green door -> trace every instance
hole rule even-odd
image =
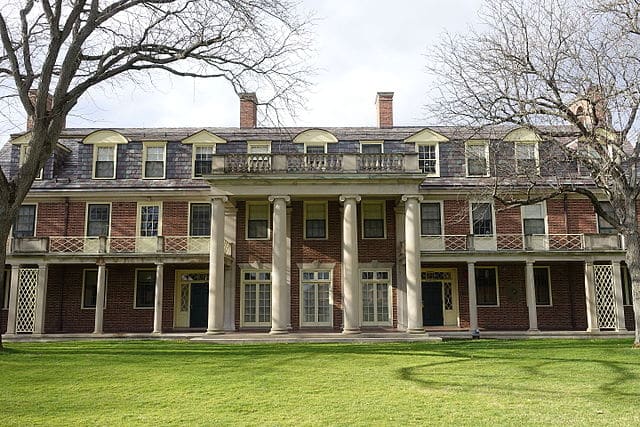
[[[195,328],[206,328],[208,319],[208,283],[191,283],[190,308],[190,327]]]
[[[442,282],[422,282],[423,321],[423,326],[441,326],[444,324],[443,313]]]

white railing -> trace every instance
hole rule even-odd
[[[606,238],[601,235],[567,234],[529,235],[519,234],[498,234],[494,236],[480,236],[480,238],[495,239],[491,250],[504,251],[571,251],[594,250],[623,250],[623,245],[617,236]],[[421,236],[421,250],[435,252],[487,250],[488,246],[485,241],[470,235],[438,235],[434,236]]]
[[[337,172],[342,170],[342,154],[287,154],[287,171],[292,172]]]
[[[390,153],[386,154],[383,153],[379,154],[361,154],[358,158],[358,162],[357,166],[359,171],[366,172],[390,172],[403,171],[403,161],[404,155],[400,153]]]

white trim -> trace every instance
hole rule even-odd
[[[137,299],[138,277],[138,271],[148,271],[153,272],[154,276],[154,296],[155,294],[155,279],[156,269],[152,268],[136,268],[134,272],[134,292],[133,305],[133,309],[138,310],[154,310],[154,302],[152,301],[151,305],[146,307],[139,307],[137,304]]]
[[[446,142],[450,140],[443,135],[428,128],[424,128],[404,140],[405,143],[431,143]]]
[[[212,155],[215,155],[217,150],[217,146],[215,143],[211,144],[199,143],[194,143],[191,150],[192,152],[192,160],[191,177],[194,179],[202,179],[202,176],[196,176],[195,173],[196,154],[198,148],[212,148]]]
[[[534,272],[534,290],[538,288],[535,285],[535,270],[538,269],[546,269],[547,271],[547,279],[549,295],[549,304],[538,304],[537,301],[537,294],[536,297],[536,306],[539,307],[552,307],[553,305],[552,289],[551,276],[551,267],[549,266],[533,266]]]
[[[526,235],[525,231],[525,227],[524,223],[525,219],[543,219],[544,223],[544,234],[547,235],[548,233],[548,219],[547,206],[546,201],[542,201],[531,205],[523,205],[520,207],[521,223],[522,235]],[[527,206],[535,206],[540,205],[543,212],[542,218],[531,218],[525,217],[525,211]]]
[[[308,129],[295,136],[292,142],[295,143],[315,143],[327,145],[325,144],[329,143],[337,143],[338,139],[331,133],[325,130],[321,129]]]
[[[203,129],[181,140],[181,143],[185,144],[189,144],[208,145],[222,144],[227,142],[226,140],[210,132],[205,129]]]
[[[477,307],[500,307],[500,294],[499,283],[498,266],[490,266],[480,265],[482,266],[474,265],[474,273],[475,275],[475,270],[480,269],[495,269],[495,276],[496,298],[496,304],[494,305],[481,304],[477,303]],[[478,283],[476,277],[476,295],[478,295],[477,290]]]
[[[251,141],[247,141],[247,154],[271,154],[271,141],[265,140],[249,140]],[[267,147],[267,149],[266,153],[253,153],[252,150],[253,149],[257,147]]]
[[[240,327],[266,327],[271,326],[272,306],[271,302],[272,284],[271,270],[261,269],[243,269],[240,270],[240,278],[241,282],[240,291]],[[270,291],[270,312],[269,321],[265,322],[245,322],[244,318],[245,310],[245,287],[247,283],[245,279],[245,272],[255,272],[256,274],[263,273],[269,273],[270,281],[262,280],[249,280],[250,284],[255,284],[259,286],[268,284]],[[256,321],[259,311],[259,288],[257,288],[256,303],[256,313],[255,311]]]
[[[87,268],[82,270],[82,281],[81,304],[81,310],[95,310],[96,307],[85,307],[84,303],[85,299],[86,276],[86,272],[91,271],[96,271],[96,296],[97,294],[97,284],[98,278],[97,276],[98,272],[98,268]],[[105,267],[104,299],[103,310],[107,308],[107,302],[108,280],[108,272]]]
[[[142,207],[149,206],[158,206],[158,217],[157,236],[162,236],[162,220],[163,202],[159,201],[160,202],[141,202],[137,202],[136,219],[136,237],[157,237],[155,236],[141,236],[141,211]]]
[[[245,240],[262,240],[266,241],[271,239],[271,204],[267,201],[245,201]],[[261,206],[267,206],[267,237],[249,237],[249,230],[250,210],[251,212],[250,206]]]
[[[303,240],[328,240],[329,235],[328,224],[328,201],[315,201],[303,201]],[[325,237],[307,237],[307,230],[306,226],[307,216],[307,205],[324,205],[324,213]]]
[[[39,207],[37,202],[31,202],[27,203],[23,203],[20,207],[25,206],[35,206],[34,218],[33,227],[33,236],[26,236],[29,237],[36,237],[37,235],[38,213],[38,207]],[[18,216],[16,216],[16,217],[12,223],[11,222],[11,227],[9,231],[9,238],[14,238],[14,234],[13,236],[15,221],[17,220]]]
[[[85,237],[89,237],[88,233],[89,209],[89,205],[109,205],[109,227],[107,237],[111,236],[112,218],[112,213],[113,211],[112,206],[112,202],[85,202]],[[90,236],[93,237],[100,237],[98,236]]]
[[[300,327],[333,327],[333,322],[334,297],[333,295],[333,269],[336,264],[318,264],[320,268],[299,268],[299,317]],[[304,284],[312,284],[316,285],[321,284],[327,284],[329,287],[329,322],[304,322],[304,295],[303,288]],[[306,281],[303,278],[304,272],[311,272],[315,273],[322,272],[329,272],[329,279],[317,279]],[[315,319],[318,315],[317,311],[318,307],[317,303],[318,287],[315,286],[316,301],[315,312]],[[324,267],[329,266],[331,267],[324,268]]]
[[[421,237],[440,237],[444,235],[444,200],[423,200],[420,204],[420,233]],[[439,204],[440,208],[440,230],[439,234],[435,235],[423,234],[422,231],[422,204]]]
[[[486,177],[490,176],[489,145],[489,140],[469,140],[465,142],[465,173],[466,177]],[[484,146],[485,162],[485,175],[471,175],[469,172],[469,159],[468,152],[470,146]]]
[[[325,155],[327,152],[327,145],[326,143],[318,142],[305,142],[304,145],[304,154],[316,154],[314,153],[307,153],[308,146],[309,147],[322,147]]]
[[[103,130],[105,129],[95,131],[86,136],[82,141],[83,144],[108,145],[122,144],[126,144],[129,142],[128,139],[121,134],[115,131],[111,130]]]
[[[361,155],[363,152],[363,146],[366,145],[375,145],[380,146],[380,154],[384,153],[384,141],[380,140],[361,140],[360,143],[359,148]]]
[[[361,216],[361,238],[364,240],[383,240],[387,239],[386,208],[386,200],[363,200],[360,205]],[[381,205],[382,209],[383,233],[383,237],[365,237],[365,228],[364,224],[365,218],[365,205]]]
[[[393,283],[392,268],[363,268],[360,264],[358,271],[359,309],[360,322],[362,326],[393,326]],[[363,286],[366,284],[384,284],[386,280],[387,288],[387,305],[388,319],[385,321],[379,321],[377,320],[365,322],[364,319],[363,295],[364,297]],[[375,279],[375,272],[387,272],[387,279]],[[374,274],[374,279],[362,279],[362,272],[373,272]],[[374,317],[378,319],[377,304],[374,303]],[[377,288],[374,287],[374,300],[377,301]]]
[[[116,179],[117,173],[117,146],[119,145],[115,144],[95,144],[92,148],[93,152],[92,169],[92,179],[104,180],[111,179]],[[112,176],[108,177],[96,177],[96,171],[97,161],[99,148],[111,148],[113,153],[113,172]]]
[[[415,144],[415,150],[418,155],[418,164],[420,163],[420,159],[419,148],[426,146],[431,146],[435,147],[435,173],[430,173],[424,172],[420,169],[422,173],[429,177],[440,177],[440,163],[439,142],[421,142]],[[466,163],[466,156],[465,158],[465,165]]]
[[[142,164],[142,179],[166,179],[166,171],[167,163],[166,159],[167,143],[166,141],[143,141]],[[148,151],[149,148],[157,148],[159,147],[163,149],[162,154],[163,172],[161,177],[150,177],[146,176],[146,167]]]

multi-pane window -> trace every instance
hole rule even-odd
[[[150,308],[154,307],[155,285],[156,271],[151,269],[140,269],[136,271],[135,308]]]
[[[247,239],[267,239],[269,236],[269,218],[270,208],[269,204],[265,202],[266,203],[247,203]]]
[[[534,281],[535,289],[536,305],[541,306],[550,306],[552,303],[551,294],[550,271],[549,267],[534,267]]]
[[[160,205],[140,205],[140,236],[145,237],[149,237],[158,236],[159,232]]]
[[[435,236],[443,234],[442,233],[441,208],[440,203],[421,203],[421,235],[430,236]]]
[[[330,300],[331,290],[331,272],[327,270],[322,271],[302,271],[301,289],[302,299],[302,325],[319,325],[329,326],[331,323],[331,304]]]
[[[304,237],[307,239],[323,239],[327,237],[327,202],[304,202],[305,233]]]
[[[269,325],[271,321],[271,273],[268,271],[259,271],[244,271],[242,276],[243,280],[242,299],[243,304],[242,313],[242,317],[243,325],[257,326],[264,325]]]
[[[617,230],[607,221],[599,215],[597,215],[598,225],[598,232],[601,234],[617,234]],[[600,205],[605,212],[612,216],[615,216],[614,210],[610,202],[600,202]]]
[[[18,209],[18,214],[13,225],[13,236],[18,238],[25,237],[33,237],[35,234],[36,205],[23,205]]]
[[[385,238],[385,201],[368,201],[362,203],[363,231],[363,238]]]
[[[537,174],[538,172],[538,146],[536,142],[519,142],[515,144],[516,170],[518,174],[528,175]]]
[[[361,143],[361,153],[364,154],[381,154],[383,151],[383,144],[381,143]]]
[[[83,277],[82,307],[83,308],[96,308],[97,292],[97,288],[98,270],[84,270]],[[103,306],[106,307],[107,297],[107,288],[106,275],[105,277],[105,283],[104,302]]]
[[[27,144],[25,144],[20,146],[19,161],[19,166],[21,167],[26,161],[30,152],[30,146]],[[43,178],[43,169],[40,169],[39,173],[36,179],[39,180]]]
[[[212,160],[215,153],[215,145],[204,145],[200,146],[196,145],[193,148],[193,153],[194,158],[193,163],[194,173],[194,177],[201,177],[205,175],[211,174],[212,170]]]
[[[467,173],[468,176],[484,176],[488,175],[488,143],[481,141],[474,142],[467,142],[465,147],[466,151]]]
[[[192,203],[190,206],[190,217],[189,236],[209,236],[211,231],[211,204],[207,203]]]
[[[164,178],[165,174],[165,155],[166,145],[164,144],[150,143],[144,145],[143,155],[144,159],[143,164],[143,178]]]
[[[109,236],[110,220],[110,204],[89,204],[87,210],[87,229],[86,236]]]
[[[471,203],[472,211],[472,219],[473,235],[486,236],[494,234],[493,230],[492,203]]]
[[[116,161],[115,163],[117,147],[116,145],[102,146],[94,145],[94,178],[112,179],[116,177],[115,168]]]
[[[523,225],[523,230],[525,235],[536,235],[545,234],[545,205],[542,203],[538,203],[531,205],[526,205],[522,207]]]
[[[361,272],[362,320],[363,325],[378,325],[383,324],[388,325],[392,322],[389,299],[391,294],[390,287],[391,289],[390,272],[387,270],[371,270]]]
[[[305,147],[305,153],[308,154],[325,154],[326,152],[326,145],[317,145],[319,144],[314,145],[310,144],[306,144]]]
[[[475,270],[477,305],[488,306],[498,306],[498,293],[497,272],[497,268],[493,267],[476,267]]]
[[[438,148],[436,144],[421,144],[417,145],[418,155],[419,167],[421,171],[427,174],[434,175],[438,175]]]
[[[632,284],[630,274],[628,269],[626,265],[621,266],[622,285],[623,301],[623,305],[632,305]]]

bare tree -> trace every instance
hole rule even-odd
[[[495,166],[492,193],[495,198],[509,206],[534,203],[566,193],[578,193],[589,199],[599,215],[616,228],[626,241],[626,262],[631,277],[633,306],[635,314],[635,346],[640,348],[640,239],[637,202],[640,186],[637,167],[640,155],[638,111],[640,104],[640,2],[633,0],[582,2],[571,0],[494,0],[486,2],[481,12],[481,24],[462,35],[445,34],[431,53],[429,70],[437,76],[438,84],[431,111],[438,111],[438,119],[453,123],[480,126],[513,124],[532,130],[541,137],[540,150],[546,157],[546,168],[556,172],[547,176],[515,176],[512,162],[510,168]]]
[[[56,146],[67,116],[83,94],[95,87],[128,78],[136,80],[153,77],[153,72],[160,71],[179,76],[226,79],[238,93],[258,89],[269,116],[277,118],[280,111],[291,111],[301,100],[300,95],[308,84],[309,70],[305,62],[310,43],[309,32],[310,20],[298,12],[298,4],[293,0],[16,0],[0,5],[0,98],[4,103],[1,114],[22,109],[29,118],[32,126],[27,157],[16,175],[10,177],[0,168],[0,280],[4,273],[7,238],[19,208],[34,180]],[[51,94],[52,105],[46,95]]]

